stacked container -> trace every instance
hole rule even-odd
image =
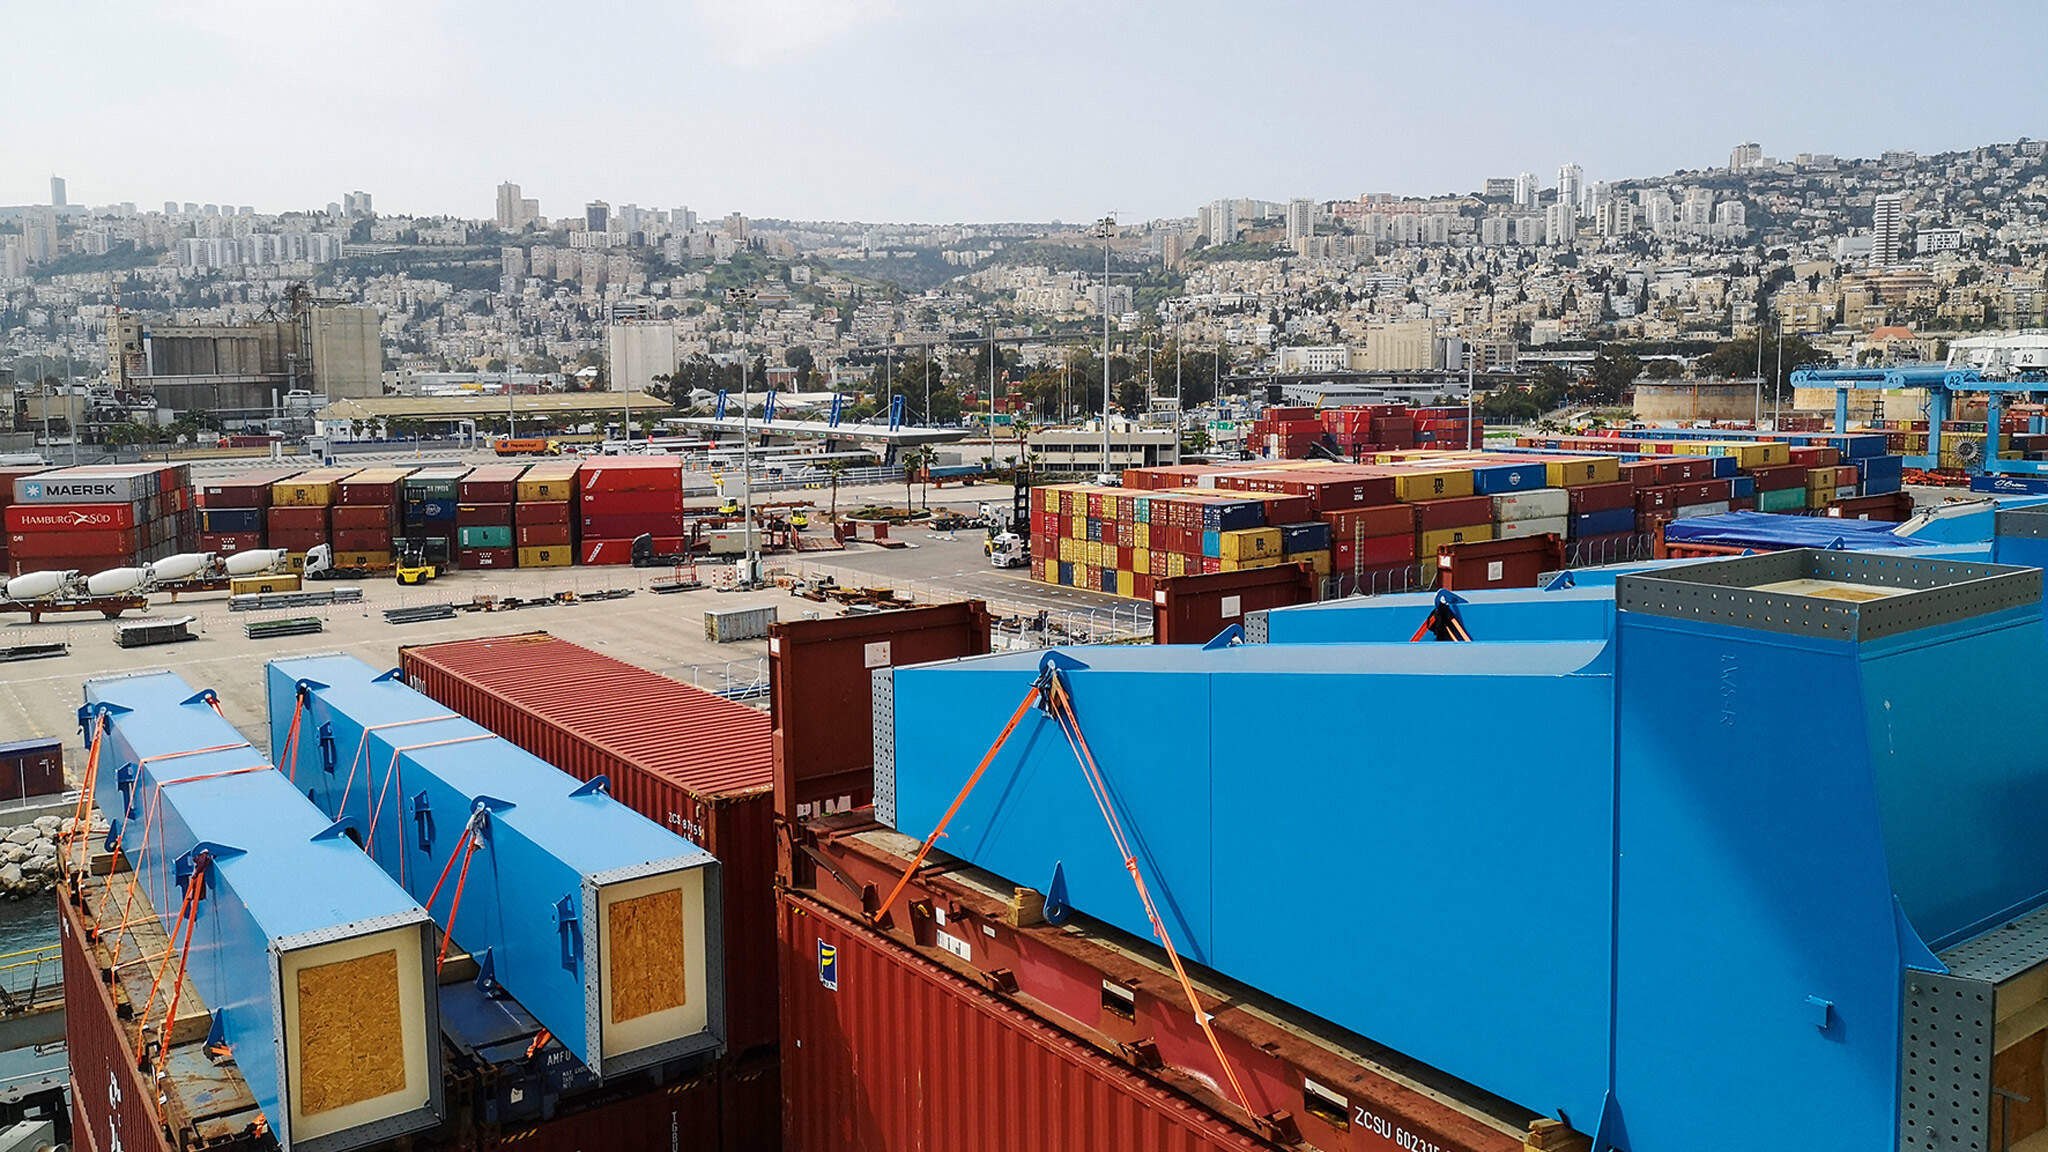
[[[14,503],[15,481],[20,479],[38,474],[46,470],[39,467],[0,468],[0,527],[4,527],[5,509]],[[11,572],[7,548],[7,533],[0,531],[0,572]]]
[[[454,561],[457,535],[457,512],[460,480],[470,469],[460,466],[442,466],[417,470],[402,482],[401,538],[394,540],[394,552],[419,551],[428,563],[446,567]]]
[[[514,508],[524,464],[498,464],[479,467],[459,482],[457,512],[458,566],[465,569],[499,569],[515,567],[517,554],[514,539]]]
[[[140,566],[189,549],[196,538],[196,520],[191,511],[190,465],[104,465],[62,469],[17,477],[12,483],[12,502],[4,511],[10,572],[14,574],[49,569],[73,569],[88,573],[123,567]]]
[[[401,486],[412,469],[396,467],[365,469],[347,478],[338,486],[338,498],[331,515],[332,542],[336,565],[341,568],[378,569],[391,565],[393,558],[393,538],[396,527]]]
[[[266,547],[266,516],[272,500],[272,486],[299,474],[302,468],[268,468],[245,472],[201,485],[196,491],[199,551],[223,555]]]
[[[354,469],[324,468],[305,472],[273,484],[269,508],[266,514],[266,546],[302,556],[313,548],[329,542],[331,508],[338,496],[341,482],[353,474]]]
[[[641,535],[652,535],[656,553],[675,553],[683,550],[682,521],[681,461],[671,456],[643,456],[635,457],[606,457],[583,464],[579,474],[581,540],[580,561],[589,565],[629,564],[632,540]]]
[[[528,467],[515,485],[514,542],[518,568],[559,567],[574,564],[579,461],[547,461]]]

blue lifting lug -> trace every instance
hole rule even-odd
[[[413,797],[411,807],[417,830],[417,841],[419,852],[430,852],[435,836],[435,829],[431,807],[427,792],[423,789]]]
[[[1805,997],[1804,1005],[1809,1021],[1818,1029],[1824,1031],[1830,1028],[1832,1022],[1834,1005],[1832,1001],[1816,996]]]
[[[1241,624],[1233,623],[1225,628],[1203,646],[1202,651],[1209,651],[1238,646],[1245,643],[1245,633]]]
[[[572,972],[579,972],[582,943],[580,917],[573,896],[564,896],[554,903],[555,919],[561,947],[561,964],[563,968]]]
[[[1571,589],[1576,587],[1576,581],[1571,571],[1559,571],[1543,587],[1543,591],[1557,591]]]
[[[360,846],[363,835],[352,817],[343,817],[335,820],[312,837],[312,841],[319,841],[346,838]]]
[[[473,957],[478,969],[474,983],[477,988],[487,996],[494,999],[501,998],[505,995],[503,988],[495,976],[493,949],[487,948]]]
[[[116,771],[116,786],[123,799],[122,810],[124,819],[135,819],[139,814],[136,810],[135,784],[139,774],[139,766],[133,762],[128,762]]]
[[[227,1040],[225,1032],[225,1010],[216,1009],[210,1013],[208,1033],[204,1045],[208,1059],[217,1064],[221,1063],[232,1057],[227,1048]]]
[[[180,706],[190,706],[196,704],[202,704],[212,707],[217,705],[218,695],[211,689],[203,689],[180,701]]]
[[[601,774],[575,788],[569,793],[570,797],[580,797],[590,795],[610,795],[610,782],[608,776]]]
[[[1046,922],[1055,926],[1060,926],[1066,923],[1071,914],[1062,860],[1056,861],[1051,878],[1045,891],[1041,913]]]
[[[394,667],[372,678],[372,683],[393,682],[404,683],[402,668]]]

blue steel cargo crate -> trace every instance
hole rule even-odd
[[[584,784],[404,685],[395,671],[381,674],[352,656],[330,655],[270,662],[267,678],[271,739],[288,771],[322,810],[361,825],[370,857],[427,906],[427,911],[487,973],[595,1073],[604,1078],[670,1060],[715,1054],[724,1042],[724,1008],[718,862],[705,851],[617,802],[602,779]]]
[[[2048,944],[2048,756],[2022,723],[2047,712],[2041,570],[1903,553],[1804,549],[1619,570],[1610,591],[1481,593],[1459,602],[1472,642],[1317,643],[1316,634],[1375,640],[1414,626],[1436,600],[1346,603],[1270,612],[1257,630],[1287,642],[1208,647],[1080,648],[876,671],[876,817],[912,837],[932,834],[1020,698],[1057,686],[1068,694],[1133,857],[1174,943],[1192,959],[1591,1136],[1595,1152],[1690,1152],[1702,1148],[1702,1118],[1737,1114],[1773,1148],[1950,1150],[2024,1147],[2039,1123],[1994,1137],[2003,1097],[2040,1091]],[[1146,939],[1153,933],[1067,732],[1030,708],[945,829],[944,850]],[[1455,725],[1384,725],[1354,754],[1297,754],[1245,716],[1426,714],[1456,700]],[[2036,529],[2008,515],[2000,545],[2030,555]],[[1312,939],[1276,937],[1275,925],[1316,925]],[[1565,726],[1532,740],[1531,718]]]
[[[181,922],[187,893],[199,892],[189,930],[188,980],[213,1014],[214,1042],[228,1051],[283,1149],[328,1152],[384,1141],[436,1125],[442,1115],[442,1077],[432,923],[420,906],[368,860],[350,838],[361,829],[329,821],[215,711],[212,693],[196,693],[174,673],[87,680],[79,718],[89,744],[100,733],[95,802],[110,823],[109,838],[129,864],[138,895],[146,897],[167,934]]]

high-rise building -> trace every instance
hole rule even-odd
[[[1746,208],[1739,200],[1728,200],[1716,205],[1714,211],[1714,223],[1718,226],[1738,228],[1746,227]]]
[[[696,231],[698,224],[697,212],[684,205],[671,211],[671,229],[686,236]]]
[[[1209,238],[1212,245],[1223,245],[1235,242],[1237,234],[1236,200],[1226,198],[1213,201],[1209,209]]]
[[[1557,177],[1557,201],[1569,206],[1576,213],[1584,192],[1584,179],[1582,167],[1575,163],[1566,163],[1559,167]]]
[[[374,214],[371,194],[363,191],[353,191],[345,194],[343,205],[344,214],[351,217],[369,216]]]
[[[1312,199],[1296,198],[1289,201],[1286,212],[1286,242],[1290,248],[1297,248],[1301,241],[1314,237],[1317,203]]]
[[[1540,185],[1534,173],[1522,172],[1515,177],[1513,199],[1516,206],[1533,208],[1538,204],[1540,193]]]
[[[1737,145],[1731,152],[1728,167],[1731,172],[1741,172],[1760,167],[1763,159],[1760,145],[1752,142]]]
[[[1577,211],[1574,205],[1561,198],[1546,208],[1545,241],[1551,245],[1570,245],[1576,240]]]
[[[1634,202],[1622,197],[1611,197],[1602,204],[1597,214],[1599,230],[1602,236],[1613,238],[1626,237],[1635,231],[1636,215]]]
[[[585,230],[594,233],[604,233],[608,231],[610,212],[609,203],[600,199],[587,203],[585,211]]]
[[[51,206],[60,208],[67,207],[66,181],[61,176],[51,175],[50,183]]]
[[[1485,198],[1513,198],[1518,181],[1513,177],[1490,177],[1485,179],[1482,194]]]
[[[517,183],[505,182],[498,185],[496,205],[496,221],[499,228],[506,231],[515,231],[523,228],[530,218],[524,216],[523,209],[528,202],[521,197],[521,188]]]
[[[1900,249],[1903,220],[1903,198],[1898,194],[1879,194],[1874,199],[1871,263],[1875,267],[1889,267],[1896,263]]]
[[[26,263],[32,265],[48,262],[55,259],[58,251],[57,238],[57,221],[54,208],[31,208],[22,219],[23,231],[23,249]]]
[[[1180,267],[1185,250],[1185,236],[1177,229],[1165,233],[1162,243],[1162,257],[1165,267],[1169,270],[1176,270]]]

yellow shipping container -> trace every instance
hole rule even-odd
[[[1141,547],[1133,550],[1133,571],[1139,574],[1152,575],[1151,560],[1152,553],[1147,549]]]
[[[1418,538],[1418,559],[1435,559],[1440,547],[1447,544],[1487,541],[1493,539],[1493,525],[1477,525],[1442,529],[1419,533]]]
[[[1136,595],[1136,585],[1135,574],[1128,570],[1119,570],[1116,575],[1116,595],[1131,597]]]
[[[1837,485],[1837,469],[1833,467],[1816,467],[1808,470],[1807,474],[1806,485],[1809,490],[1825,490],[1832,491]]]
[[[1150,548],[1150,523],[1139,523],[1134,526],[1134,537],[1133,546],[1138,549],[1143,550]]]
[[[1814,489],[1810,488],[1807,493],[1807,508],[1812,509],[1824,509],[1834,500],[1836,492],[1835,488]]]
[[[581,462],[567,461],[547,461],[534,464],[523,473],[517,483],[517,497],[520,502],[563,502],[574,498],[577,473]]]
[[[384,568],[393,565],[394,557],[392,551],[386,551],[368,551],[346,552],[335,554],[333,562],[337,568]]]
[[[1459,469],[1420,470],[1398,474],[1394,477],[1396,499],[1403,502],[1410,502],[1470,496],[1473,490],[1473,475],[1469,470]]]
[[[271,505],[298,507],[331,505],[336,500],[338,483],[359,470],[349,468],[326,468],[311,470],[271,486]]]
[[[1219,537],[1219,555],[1225,559],[1242,559],[1280,555],[1282,544],[1281,534],[1279,528],[1257,528],[1220,532]]]
[[[1076,541],[1069,537],[1060,537],[1057,541],[1057,545],[1055,555],[1058,561],[1071,563],[1075,560],[1077,553]]]
[[[1619,459],[1615,457],[1585,457],[1568,460],[1553,460],[1546,464],[1547,484],[1552,487],[1566,487],[1615,482],[1619,480]]]
[[[231,578],[229,591],[232,596],[255,595],[301,591],[302,575],[288,573],[274,575],[243,576]]]
[[[1088,536],[1087,523],[1087,517],[1083,514],[1074,514],[1069,519],[1069,530],[1068,535],[1072,538],[1077,540],[1086,541]]]
[[[517,549],[517,566],[523,568],[567,567],[574,563],[574,549],[568,546],[532,546]]]
[[[1299,553],[1286,557],[1288,563],[1307,563],[1318,576],[1329,576],[1332,571],[1332,555],[1328,549]]]

